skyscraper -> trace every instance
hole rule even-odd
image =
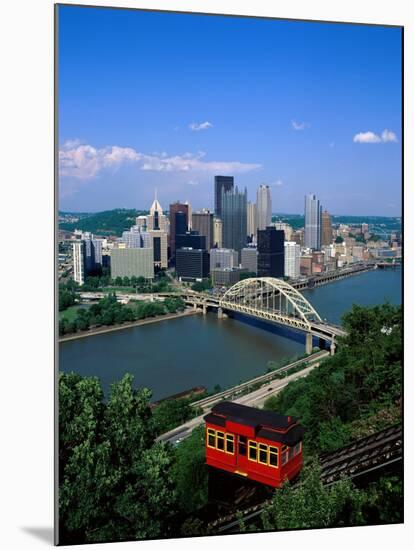
[[[232,190],[234,186],[234,176],[215,176],[214,181],[214,198],[215,202],[214,204],[215,212],[215,216],[221,218],[222,214],[222,193],[223,191],[227,192]]]
[[[247,202],[247,235],[252,242],[256,242],[257,238],[257,205],[251,202]]]
[[[209,250],[213,247],[214,243],[214,227],[213,214],[208,210],[203,210],[203,211],[192,213],[192,229],[199,232],[199,234],[206,237],[206,249]]]
[[[83,285],[85,280],[85,265],[84,261],[85,257],[85,243],[79,239],[78,241],[74,242],[72,246],[73,250],[73,277],[74,281],[78,283],[79,285]]]
[[[322,228],[321,245],[324,246],[330,245],[332,242],[333,235],[332,234],[332,223],[330,214],[325,210],[322,214],[321,218],[322,222]]]
[[[284,245],[285,257],[285,262],[284,275],[291,278],[298,278],[300,275],[300,245],[294,242],[285,241]]]
[[[305,196],[305,236],[304,243],[305,247],[320,251],[321,243],[321,214],[322,208],[318,199],[317,199],[315,194],[309,194]]]
[[[171,264],[175,266],[175,254],[176,246],[175,244],[176,234],[184,234],[188,230],[189,220],[189,205],[177,202],[170,205],[169,211],[170,225],[170,246]]]
[[[258,229],[258,246],[257,244],[258,255],[257,268],[259,277],[284,277],[284,232],[276,229],[273,227],[268,227],[263,230]]]
[[[168,247],[167,224],[167,219],[159,202],[156,195],[150,209],[150,213],[147,217],[147,228],[152,240],[152,245],[154,252],[154,268],[156,272],[159,268],[166,269],[168,266]]]
[[[272,209],[271,198],[271,194],[270,187],[266,185],[260,185],[257,191],[257,226],[259,230],[263,230],[271,224],[271,216]]]
[[[221,206],[222,218],[222,245],[224,248],[235,249],[240,255],[241,249],[245,246],[247,239],[247,189],[240,193],[237,186],[231,190],[226,192],[222,192]]]

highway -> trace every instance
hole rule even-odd
[[[231,399],[231,401],[249,406],[259,407],[263,405],[265,400],[269,397],[278,393],[291,382],[299,378],[306,377],[310,371],[319,366],[320,362],[316,361],[302,370],[298,372],[288,375],[286,369],[288,368],[292,369],[294,364],[283,367],[286,377],[280,379],[267,381],[264,386],[254,391],[242,396]],[[213,406],[217,402],[223,399],[223,392],[216,395],[214,400],[211,400],[208,404],[203,406],[203,414],[196,417],[188,421],[182,425],[159,436],[156,440],[177,444],[190,435],[194,429],[204,423],[204,416]],[[319,359],[329,355],[329,352],[318,352]],[[272,373],[274,377],[276,372],[280,373],[282,369]],[[252,384],[256,381],[252,380],[247,384]],[[309,357],[305,359],[309,362]],[[221,395],[221,397],[216,396]]]

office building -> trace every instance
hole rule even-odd
[[[148,248],[152,247],[152,241],[150,233],[148,231],[144,231],[138,226],[136,225],[131,227],[129,231],[124,231],[122,234],[121,243],[125,244],[125,248]]]
[[[285,261],[284,276],[294,279],[298,278],[300,275],[300,254],[301,250],[299,245],[297,243],[285,241],[284,245],[285,257]]]
[[[216,217],[221,218],[222,216],[222,193],[227,192],[233,190],[234,184],[234,177],[230,176],[215,176],[214,181],[214,203],[215,213],[214,211]]]
[[[176,248],[176,265],[175,265],[177,276],[180,281],[201,281],[209,276],[209,253],[204,249],[182,248]]]
[[[238,260],[239,256],[237,251],[230,249],[220,248],[216,248],[210,250],[210,270],[218,268],[232,268],[238,266]]]
[[[214,217],[214,246],[220,248],[222,247],[222,222],[221,218]]]
[[[170,205],[169,215],[170,223],[170,249],[171,265],[175,265],[175,253],[176,247],[175,240],[177,234],[183,234],[187,232],[189,228],[189,205],[177,202]]]
[[[313,271],[313,267],[312,256],[310,255],[305,255],[300,257],[300,274],[306,276],[311,276]]]
[[[250,247],[243,248],[241,252],[241,267],[247,270],[248,272],[257,274],[258,262],[258,254],[257,247],[249,246]]]
[[[322,246],[326,246],[331,244],[333,239],[332,224],[332,222],[330,214],[325,210],[322,214],[321,217],[322,228],[321,243]]]
[[[248,202],[247,205],[247,235],[250,242],[256,243],[257,239],[257,207],[256,203]]]
[[[232,268],[216,268],[210,272],[211,279],[214,286],[230,286],[240,281],[241,274],[246,273],[246,270],[238,267]]]
[[[176,234],[176,250],[183,248],[206,249],[206,238],[204,235],[200,235],[197,231],[188,231],[183,234]]]
[[[285,234],[285,241],[291,241],[293,236],[293,227],[288,224],[284,222],[274,222],[276,223],[272,224],[277,230],[283,230]]]
[[[154,268],[156,273],[160,269],[166,269],[168,266],[168,220],[156,196],[150,208],[150,212],[147,218],[147,231],[151,239],[151,243],[154,253]]]
[[[276,229],[273,227],[268,227],[263,230],[258,229],[258,242],[257,246],[258,254],[258,277],[284,277],[284,232]]]
[[[85,246],[84,242],[78,240],[72,244],[73,258],[73,275],[74,281],[78,283],[79,285],[83,285],[85,281],[85,263],[84,265],[85,254],[84,250]]]
[[[192,214],[192,230],[197,231],[200,235],[205,236],[206,240],[205,249],[210,250],[214,245],[214,223],[213,214],[208,210],[201,210],[203,211],[196,212]]]
[[[117,277],[143,277],[147,279],[154,279],[154,271],[153,248],[126,248],[122,249],[118,248],[111,249],[111,278],[114,279]]]
[[[242,248],[246,245],[247,239],[247,189],[240,193],[237,186],[230,191],[222,193],[222,242],[223,248],[228,248],[236,250],[240,253]]]
[[[271,192],[270,187],[266,185],[260,185],[257,191],[257,226],[259,230],[263,230],[271,224],[272,219],[272,213]]]
[[[321,246],[321,216],[322,208],[315,194],[309,194],[305,196],[305,233],[304,244],[306,248],[310,248],[316,250],[320,250]]]

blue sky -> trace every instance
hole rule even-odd
[[[189,200],[194,208],[213,207],[213,180],[216,173],[234,175],[237,184],[248,189],[249,200],[254,200],[259,183],[271,185],[273,212],[303,213],[304,195],[313,191],[332,214],[401,216],[401,32],[398,28],[285,21],[61,6],[59,10],[59,94],[60,206],[62,210],[95,211],[120,207],[149,209],[156,188],[163,208],[176,199]]]

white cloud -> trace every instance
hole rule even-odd
[[[134,164],[141,171],[165,172],[210,173],[236,174],[245,173],[260,168],[260,164],[235,161],[211,161],[203,160],[207,153],[200,151],[195,154],[187,152],[181,155],[168,156],[167,152],[146,154],[139,152],[132,148],[115,146],[96,148],[90,145],[71,141],[64,144],[59,152],[59,170],[60,176],[72,177],[82,180],[86,180],[96,177],[103,169],[116,169],[125,164]]]
[[[292,120],[291,123],[293,129],[296,130],[303,130],[307,127],[309,127],[309,124],[305,122],[298,122],[294,120]]]
[[[279,179],[275,181],[270,184],[270,186],[274,186],[278,187],[283,185],[283,181],[280,179]]]
[[[207,130],[208,129],[213,127],[212,123],[208,122],[210,121],[204,121],[206,122],[198,123],[190,123],[189,126],[190,130],[195,131]]]
[[[387,129],[384,129],[380,136],[372,131],[363,132],[357,133],[353,138],[354,143],[378,143],[397,142],[398,140],[396,135],[394,132]]]
[[[198,186],[199,184],[199,182],[195,180],[191,180],[187,181],[187,184],[193,186]]]
[[[378,135],[371,131],[366,131],[368,132],[361,132],[355,135],[353,139],[354,143],[377,143],[381,142],[381,138]]]
[[[385,142],[398,142],[398,140],[396,135],[394,132],[387,129],[384,129],[381,135],[382,141]]]

